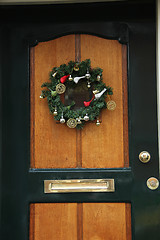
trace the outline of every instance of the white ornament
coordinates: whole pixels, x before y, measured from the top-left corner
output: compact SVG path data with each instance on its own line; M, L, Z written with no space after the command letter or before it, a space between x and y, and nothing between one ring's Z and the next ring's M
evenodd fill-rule
M61 124L65 123L65 119L63 118L61 118L60 121L60 123L63 123Z
M71 75L70 75L68 79L70 80L68 81L72 81L73 79Z
M41 100L43 97L41 94L40 96Z
M51 75L54 77L55 77L57 73L56 71L54 74Z
M57 111L57 107L55 105L55 109L53 114L55 115L53 116L57 116L58 112Z
M84 117L84 119L85 121L89 121L89 117L87 113L86 114Z
M94 95L100 92L98 90L94 90L92 91Z
M65 120L63 116L63 112L62 111L61 120L60 118L60 123L63 123L61 124L65 123Z
M99 75L97 75L97 81L100 81L101 80L101 76Z
M91 76L88 70L87 69L87 74L86 72L85 76L88 80Z
M82 123L81 120L82 119L81 116L78 118L76 118L77 122L77 124L81 124Z
M95 94L95 100L100 98L104 93L107 89L105 88L99 93Z
M77 84L78 83L80 79L85 78L85 76L80 76L82 77L74 77L73 81Z
M97 118L96 126L99 126L100 124L99 118L98 120Z
M88 81L87 86L89 88L92 86L90 84L92 83Z
M54 114L55 117L57 114L58 114L56 109L53 114Z

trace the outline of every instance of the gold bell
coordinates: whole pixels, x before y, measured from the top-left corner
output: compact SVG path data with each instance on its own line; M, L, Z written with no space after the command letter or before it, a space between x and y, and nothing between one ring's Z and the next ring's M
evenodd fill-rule
M70 81L74 80L73 79L71 75L70 75L68 79Z
M89 89L91 86L91 82L88 81L87 86Z
M99 75L97 75L97 81L100 81L101 80L101 76Z
M57 110L55 110L53 114L55 115L53 116L57 116L58 112L57 114Z
M63 112L62 111L61 120L60 118L60 123L64 124L65 122L65 120L63 116Z
M88 80L91 76L88 70L87 69L87 74L86 72L85 76Z
M96 126L99 126L101 124L99 120L100 119L97 119Z
M79 71L79 68L77 64L74 66L74 71Z
M65 122L65 118L64 120L63 115L61 119L60 118L60 123L64 124Z
M57 114L57 108L55 107L54 113L53 111L54 116L57 116L58 112Z
M87 113L86 114L84 117L84 119L85 121L89 121L89 117Z

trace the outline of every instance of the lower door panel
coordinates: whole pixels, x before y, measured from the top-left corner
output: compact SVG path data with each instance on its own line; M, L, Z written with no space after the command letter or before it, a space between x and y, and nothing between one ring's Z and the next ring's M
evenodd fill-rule
M37 203L30 205L30 240L96 240L131 240L131 208L130 204L126 203Z

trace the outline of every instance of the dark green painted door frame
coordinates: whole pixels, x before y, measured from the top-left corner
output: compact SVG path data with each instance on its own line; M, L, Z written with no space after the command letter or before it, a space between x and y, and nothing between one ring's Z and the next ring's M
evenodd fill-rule
M0 92L0 106L1 152L0 171L1 235L1 240L29 240L29 204L35 202L130 202L132 206L132 230L133 240L160 240L160 189L153 191L148 189L146 185L147 179L152 176L159 178L157 125L156 80L156 34L155 11L155 1L124 1L126 2L55 5L23 6L0 6L0 13ZM116 39L128 46L128 93L129 115L129 150L130 168L125 169L54 169L29 170L30 160L30 118L29 47L35 45L39 42L56 38L71 33L86 33L112 39ZM116 191L112 193L95 193L49 194L43 194L43 179L60 179L83 178L115 178ZM151 161L143 165L138 159L138 154L145 149L151 154ZM77 12L80 13L77 19Z

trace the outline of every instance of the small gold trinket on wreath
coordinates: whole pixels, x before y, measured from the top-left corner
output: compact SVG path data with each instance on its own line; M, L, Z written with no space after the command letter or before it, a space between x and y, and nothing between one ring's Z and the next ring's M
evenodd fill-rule
M64 84L60 83L56 86L56 92L59 94L63 94L65 92L66 88L66 86Z
M99 126L101 123L98 118L101 110L107 108L113 111L116 107L116 103L110 99L110 96L113 94L112 88L110 86L106 86L102 79L102 74L103 70L99 67L91 68L91 64L90 59L86 59L86 60L78 63L71 60L68 64L61 64L60 67L54 67L50 74L50 78L51 82L44 82L42 87L46 88L42 91L41 98L47 98L50 113L53 114L55 120L60 122L62 124L66 124L69 128L74 129L72 128L82 129L87 122L96 121L96 125ZM76 89L81 89L81 85L85 85L85 90L86 92L84 98L77 99L80 103L80 107L75 105L77 105L76 101L71 101L75 93ZM106 105L106 98L108 98L109 100ZM65 93L63 97L58 95ZM67 91L67 93L64 92Z
M67 125L69 128L75 128L77 125L77 120L72 118L70 118L69 120L68 118Z
M115 110L116 106L116 105L115 101L111 100L110 99L107 103L107 109L111 111Z

